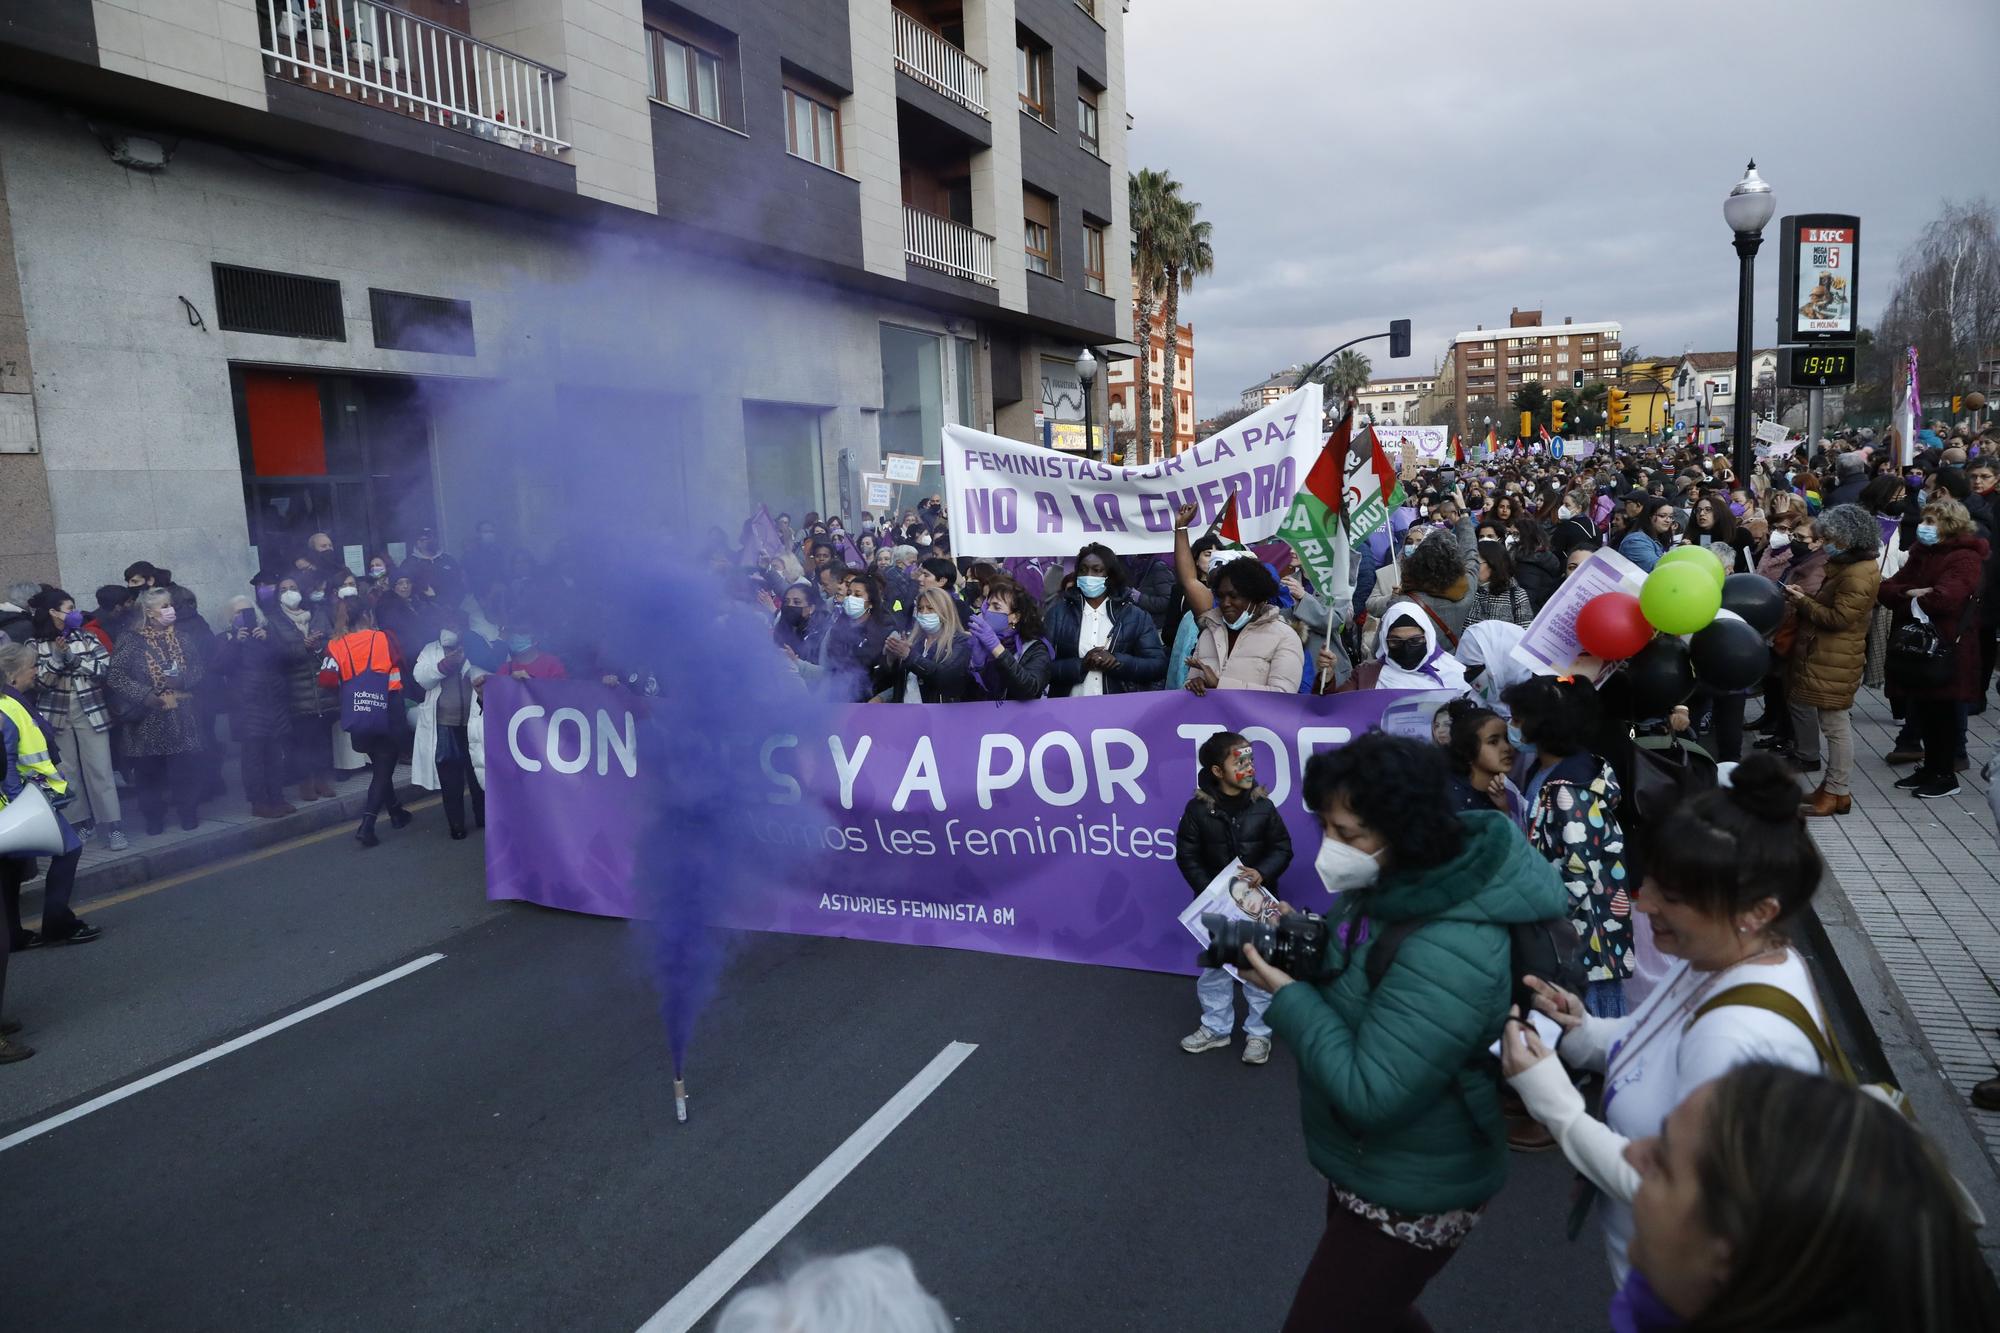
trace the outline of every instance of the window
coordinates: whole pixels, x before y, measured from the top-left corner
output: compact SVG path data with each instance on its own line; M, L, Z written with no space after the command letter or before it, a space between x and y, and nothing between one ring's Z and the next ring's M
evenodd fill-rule
M1046 122L1048 118L1051 76L1049 47L1035 39L1024 30L1017 30L1017 81L1021 109Z
M1085 285L1088 290L1101 294L1106 293L1105 248L1105 227L1086 221L1084 228L1086 251L1084 265Z
M1093 154L1099 153L1099 112L1097 91L1080 83L1077 97L1078 128L1081 145Z
M1026 252L1026 267L1032 272L1056 276L1054 241L1055 200L1049 195L1024 187L1024 248Z
M721 61L718 55L658 29L649 29L649 57L653 97L679 109L718 123L723 121L720 96Z
M838 112L825 100L798 88L787 86L784 91L787 120L787 150L792 154L837 171L843 168Z
M1586 364L1595 362L1595 353L1590 351L1585 351L1580 354L1580 361Z

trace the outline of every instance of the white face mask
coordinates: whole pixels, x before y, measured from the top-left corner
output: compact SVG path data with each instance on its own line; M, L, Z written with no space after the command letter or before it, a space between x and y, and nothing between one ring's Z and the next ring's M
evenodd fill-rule
M860 619L867 611L867 603L863 597L856 595L849 595L843 599L843 609L846 615L853 619Z
M1377 856L1363 852L1332 837L1325 837L1315 861L1315 868L1328 892L1335 894L1367 887L1377 881L1381 868Z
M287 609L296 609L301 603L303 599L301 593L295 589L288 589L281 592L280 599L281 605Z
M1576 516L1576 510L1572 507L1568 505L1563 505L1558 508L1558 518L1565 520L1572 518Z
M1778 530L1771 534L1769 543L1772 548L1782 549L1789 547L1792 540L1790 533L1784 530Z
M915 618L920 628L927 633L935 633L939 631L942 625L942 616L936 613L918 612Z

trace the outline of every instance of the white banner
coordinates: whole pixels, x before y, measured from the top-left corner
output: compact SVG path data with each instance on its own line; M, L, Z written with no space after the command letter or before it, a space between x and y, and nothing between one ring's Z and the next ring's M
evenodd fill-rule
M1450 459L1450 428L1446 426L1374 426L1373 430L1377 438L1398 462L1412 461L1419 467L1435 466Z
M1310 384L1179 454L1142 467L1114 465L954 425L942 430L943 473L955 555L977 557L1074 556L1085 543L1100 542L1121 556L1171 550L1175 510L1184 503L1196 504L1196 532L1217 521L1229 497L1235 495L1240 540L1250 544L1275 538L1323 443L1320 385Z

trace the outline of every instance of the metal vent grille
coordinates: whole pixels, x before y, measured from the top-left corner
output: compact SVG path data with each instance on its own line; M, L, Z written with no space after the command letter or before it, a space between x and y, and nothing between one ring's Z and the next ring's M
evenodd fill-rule
M219 327L225 330L345 342L345 325L339 281L289 273L214 263L213 268Z
M375 344L380 348L465 356L476 354L470 301L370 288L370 295Z

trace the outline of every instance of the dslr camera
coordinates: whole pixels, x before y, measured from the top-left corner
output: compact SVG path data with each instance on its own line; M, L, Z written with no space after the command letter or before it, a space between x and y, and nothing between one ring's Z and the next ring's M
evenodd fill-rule
M1200 918L1211 942L1200 954L1199 963L1208 968L1243 964L1245 945L1254 945L1262 957L1274 967L1298 978L1315 976L1323 971L1330 931L1324 917L1310 913L1287 913L1274 925L1207 912Z

